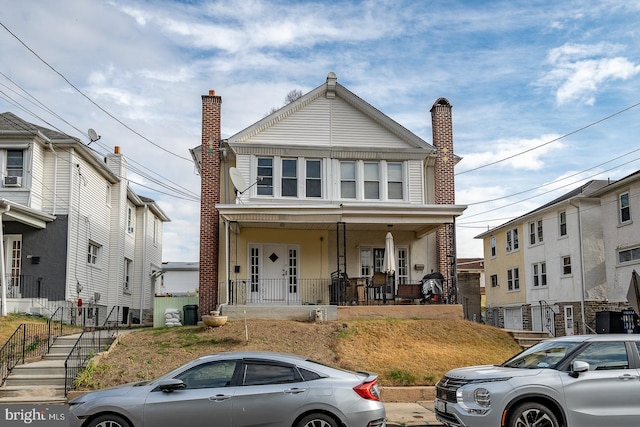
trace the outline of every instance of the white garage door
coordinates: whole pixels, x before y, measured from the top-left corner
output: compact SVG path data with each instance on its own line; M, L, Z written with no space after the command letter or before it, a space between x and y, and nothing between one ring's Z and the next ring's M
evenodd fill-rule
M505 324L504 328L511 330L523 330L523 318L521 306L516 308L505 308L504 314Z

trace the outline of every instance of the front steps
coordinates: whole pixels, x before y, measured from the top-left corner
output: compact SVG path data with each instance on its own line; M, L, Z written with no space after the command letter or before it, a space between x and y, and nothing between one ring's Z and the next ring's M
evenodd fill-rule
M552 338L550 334L546 332L538 331L514 330L507 330L510 334L519 345L524 349L528 348L538 343L547 339Z
M9 375L0 389L0 404L7 403L66 403L67 399L65 395L65 361L76 343L80 334L57 337L49 351L41 360L16 366ZM100 343L100 347L106 349L114 340L103 338ZM83 341L87 340L94 344L94 338L86 332Z

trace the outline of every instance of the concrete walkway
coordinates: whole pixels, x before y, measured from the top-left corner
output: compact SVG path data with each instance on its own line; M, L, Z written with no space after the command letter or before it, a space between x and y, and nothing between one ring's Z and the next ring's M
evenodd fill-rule
M421 401L417 402L384 402L387 416L387 426L391 427L408 426L442 426L443 424L436 420L433 401Z

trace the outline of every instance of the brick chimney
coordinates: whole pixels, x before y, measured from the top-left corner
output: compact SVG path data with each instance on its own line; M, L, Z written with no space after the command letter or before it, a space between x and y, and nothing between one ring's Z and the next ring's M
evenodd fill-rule
M215 91L210 90L208 95L202 95L202 129L201 152L201 199L200 222L200 251L199 274L199 309L200 315L207 314L218 306L218 262L219 240L219 213L215 206L220 202L220 160L219 151L221 135L221 96L215 96Z
M435 185L435 204L455 204L454 165L452 111L452 107L447 99L441 98L435 102L430 111L432 116L432 126L433 144L436 150L436 158L434 167ZM455 300L456 274L455 225L452 217L452 222L439 228L436 233L437 258L438 268L445 278L444 291L447 296L452 296ZM451 302L456 303L453 299Z

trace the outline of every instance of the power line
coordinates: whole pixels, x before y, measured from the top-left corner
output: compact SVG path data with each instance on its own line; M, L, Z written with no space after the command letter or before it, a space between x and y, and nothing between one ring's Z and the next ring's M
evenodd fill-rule
M496 161L456 173L454 175L459 175L464 174L481 169L486 167L491 166L527 153L573 135L595 125L610 119L616 116L634 108L640 106L640 102L623 109L603 118L554 139L531 148Z
M192 163L192 159L177 154L161 146L135 130L105 109L82 91L69 80L60 72L52 66L32 49L14 33L10 30L0 21L0 25L20 43L43 63L49 68L57 74L70 86L95 106L121 125L139 137L160 149L174 156Z

